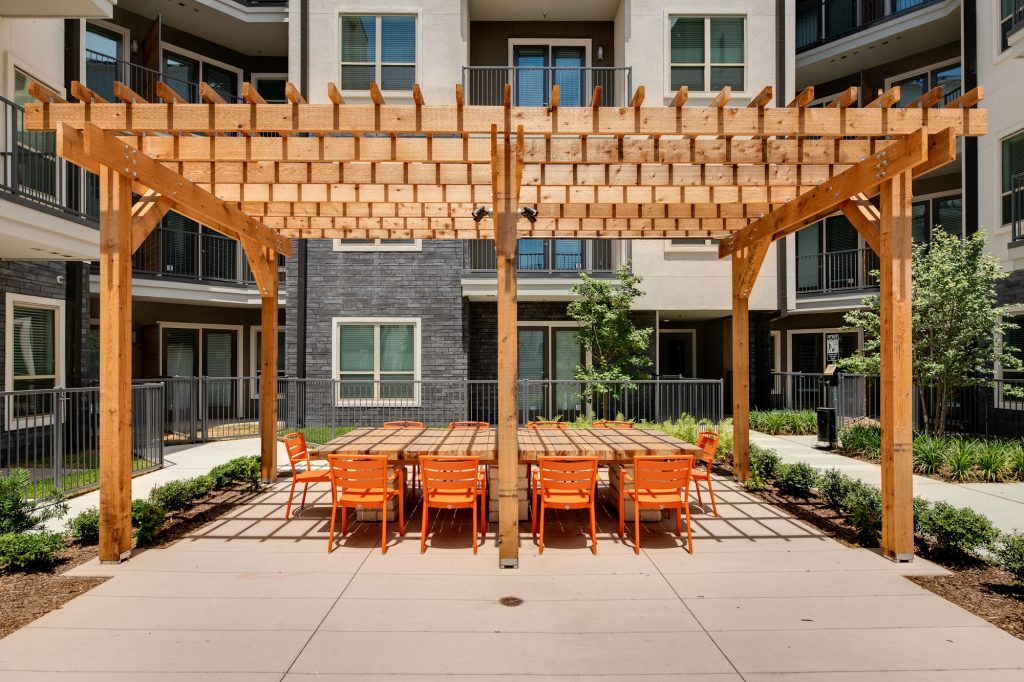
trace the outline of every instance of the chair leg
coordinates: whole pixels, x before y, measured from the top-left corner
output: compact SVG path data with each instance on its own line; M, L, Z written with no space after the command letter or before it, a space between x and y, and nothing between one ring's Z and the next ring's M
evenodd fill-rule
M341 508L342 518L342 522L341 535L344 536L347 534L348 519L347 512L347 507L343 505Z
M478 531L477 500L475 496L474 498L472 511L473 519L473 552L475 556L478 552Z
M381 520L381 530L382 528L381 545L382 555L386 554L387 548L387 497L381 507L382 511Z
M702 496L701 495L699 480L694 478L694 484L696 491L698 499L698 504L703 508Z
M304 509L307 496L309 483L305 481L301 503L300 505L300 509Z
M428 528L428 510L429 508L424 499L422 518L421 539L420 548L421 554L425 552L426 546L426 539Z
M405 533L404 508L403 496L400 492L398 498L399 537L404 537ZM404 476L401 482L401 487L404 488Z
M635 547L635 554L639 555L640 551L640 524L641 508L637 499L634 505Z
M595 506L593 498L589 507L590 525L590 531L592 546L592 552L595 556L597 553L596 529L595 512Z
M710 472L708 477L707 482L709 493L711 499L713 510L713 515L718 518L717 506L712 486Z
M533 502L531 512L532 535L535 540L537 539L538 516L539 494L539 490L534 486L533 495Z
M625 496L623 487L624 485L620 477L619 496L619 524L618 533L620 538L624 536L625 523L624 518L624 508Z
M680 507L677 507L675 516L676 524L676 533L677 537L681 535L681 518L682 512ZM686 500L683 502L688 506L689 502Z
M692 556L693 552L693 546L690 511L688 504L685 511L686 520L687 538L687 549Z
M337 505L332 505L332 509L330 526L328 542L328 553L331 553L333 550L334 539L335 525L337 509Z
M288 520L290 517L290 509L292 502L293 497L296 484L297 481L293 478L291 485L287 504L286 509L285 520Z
M544 527L545 515L545 508L543 500L541 500L540 505L539 534L539 555L543 554Z

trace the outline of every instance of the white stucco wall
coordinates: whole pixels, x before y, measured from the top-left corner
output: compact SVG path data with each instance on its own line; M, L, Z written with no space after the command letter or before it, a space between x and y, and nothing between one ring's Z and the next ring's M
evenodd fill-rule
M1002 140L1024 130L1024 58L1013 58L1011 49L1000 53L999 2L982 2L978 1L978 82L984 88L985 98L982 105L989 113L989 133L978 140L979 228L987 233L990 250L1000 258L1006 270L1024 269L1024 248L1007 249L1011 237L1009 225L1003 226L1001 216L1002 164L1001 144Z
M462 0L309 0L309 48L310 52L308 100L313 103L326 103L327 82L340 83L340 14L417 14L417 79L427 103L453 103L455 84L461 82L461 67L468 63L468 25ZM289 43L292 47L289 58L289 79L298 84L300 80L300 3L291 3L289 9ZM368 101L368 93L343 91L346 100L356 103ZM400 103L412 100L410 93L385 93L386 101Z
M2 94L9 98L13 95L14 83L14 71L16 67L32 77L41 81L58 92L63 92L64 52L64 19L24 19L0 18L0 50L2 50Z

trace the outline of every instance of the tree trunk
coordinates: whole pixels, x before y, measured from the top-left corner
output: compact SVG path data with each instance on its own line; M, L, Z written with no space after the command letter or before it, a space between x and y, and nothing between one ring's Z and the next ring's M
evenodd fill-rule
M924 387L921 385L918 386L918 394L925 426L925 431L932 434L933 430L934 421L930 412Z

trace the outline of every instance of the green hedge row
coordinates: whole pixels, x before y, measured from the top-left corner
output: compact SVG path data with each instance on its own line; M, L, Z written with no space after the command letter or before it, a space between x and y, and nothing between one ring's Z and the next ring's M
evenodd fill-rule
M752 410L749 415L749 423L752 430L773 435L812 435L817 433L817 413L812 410L770 410L766 411Z

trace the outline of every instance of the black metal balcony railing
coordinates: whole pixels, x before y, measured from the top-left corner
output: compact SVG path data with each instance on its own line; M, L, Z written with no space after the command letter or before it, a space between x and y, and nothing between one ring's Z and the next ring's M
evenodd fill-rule
M602 88L602 104L606 106L625 106L632 94L632 78L631 67L530 67L504 66L464 66L462 74L462 85L467 103L477 105L499 105L503 103L505 84L511 85L512 103L517 106L549 106L553 84L559 86L559 107L589 106L596 85Z
M1017 241L1024 240L1024 173L1019 173L1011 177L1011 190L1009 198L1012 230L1012 240Z
M798 51L807 50L896 16L942 1L943 0L797 0L796 16L796 47Z
M72 220L95 227L98 219L86 211L83 187L83 171L57 156L55 133L43 131L27 131L24 126L24 108L0 96L0 192L6 198Z
M798 294L820 294L843 291L854 291L878 286L877 279L870 273L879 267L878 257L870 247L851 250L820 253L796 257L797 284L796 289Z
M117 100L114 95L114 81L121 81L141 97L151 102L161 102L156 90L157 82L163 82L182 98L191 103L201 103L199 83L186 80L130 62L118 59L90 50L85 50L86 78L85 84L100 96L112 102ZM211 87L228 102L239 103L244 101L236 93L217 83L210 83Z
M133 270L138 274L209 281L221 283L252 284L255 280L238 242L217 233L188 231L164 227L159 227L151 234L133 256Z
M519 241L517 258L518 272L526 274L532 273L545 274L589 272L594 273L611 273L624 262L622 245L618 241L606 240L583 240L563 239L551 240L527 239ZM493 272L498 268L493 240L473 240L464 242L463 261L463 270L467 272Z

